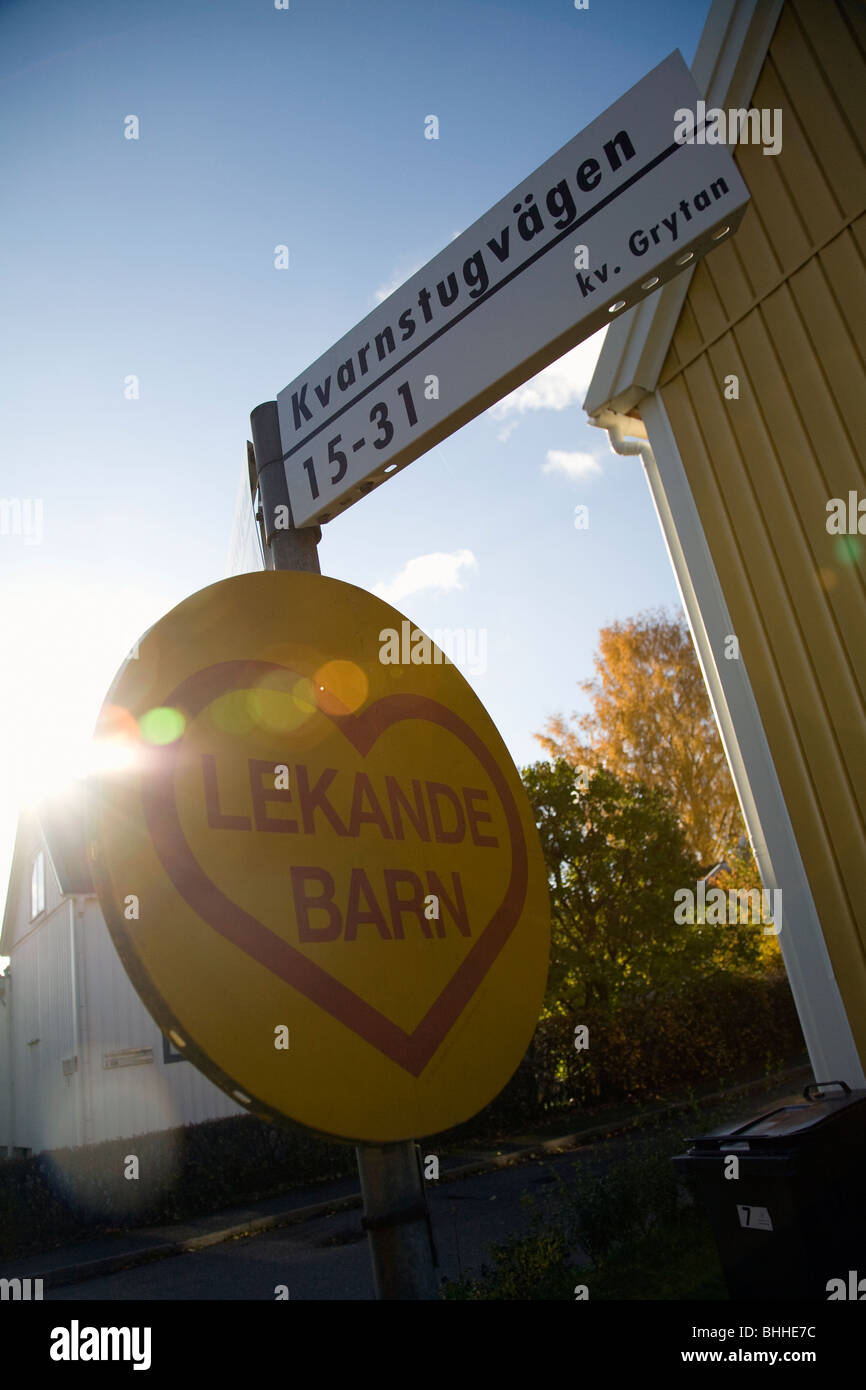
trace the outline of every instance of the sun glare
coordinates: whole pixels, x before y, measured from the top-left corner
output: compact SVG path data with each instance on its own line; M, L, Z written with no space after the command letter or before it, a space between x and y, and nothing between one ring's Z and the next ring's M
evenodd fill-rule
M105 728L103 709L99 737L93 735L105 696L135 637L146 631L157 615L161 596L121 587L108 591L102 585L46 583L10 593L8 633L10 660L19 676L0 687L0 819L11 827L21 811L63 794L72 784L94 773L122 772L133 766L140 733L131 714ZM51 614L51 641L45 640L45 614Z

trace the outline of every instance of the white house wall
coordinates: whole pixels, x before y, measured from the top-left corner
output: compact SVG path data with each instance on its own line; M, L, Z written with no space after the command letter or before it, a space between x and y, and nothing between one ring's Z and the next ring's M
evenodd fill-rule
M0 1014L0 1154L21 1150L39 1152L162 1130L245 1112L185 1060L165 1062L161 1033L133 989L112 942L95 896L63 897L46 850L45 857L45 912L34 922L30 922L30 868L39 843L36 839L20 846L24 865L12 913L9 975ZM129 1049L150 1049L151 1060L108 1070L105 1057ZM77 968L73 977L73 950Z
M81 987L82 1037L87 1039L89 1053L85 1067L89 1086L85 1115L85 1143L155 1131L244 1112L187 1061L163 1062L162 1033L142 1005L115 950L96 899L88 898L77 929ZM110 1070L105 1067L106 1056L134 1048L152 1048L153 1061Z
M75 1102L75 1077L64 1078L62 1062L73 1054L72 977L69 946L68 909L62 900L17 942L12 959L12 999L13 1117L15 1146L37 1149L53 1148L70 1142Z

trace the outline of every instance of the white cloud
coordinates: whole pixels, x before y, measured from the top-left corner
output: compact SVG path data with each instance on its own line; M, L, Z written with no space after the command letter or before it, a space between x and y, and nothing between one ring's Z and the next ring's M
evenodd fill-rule
M596 457L591 454L580 451L568 452L560 450L547 450L546 461L542 468L543 473L561 473L570 478L581 478L602 472L601 466Z
M507 422L497 434L497 440L502 443L505 443L519 426L519 422L516 418Z
M382 284L375 290L374 297L376 304L380 304L409 279L427 262L420 261L410 265L405 269L397 268L389 281Z
M426 265L441 248L437 246L425 260L414 261L410 263L402 262L396 267L390 279L379 286L374 293L375 304L381 303ZM465 229L460 229L452 233L450 238L451 242L460 237Z
M494 419L502 419L515 413L522 414L531 410L549 409L560 411L574 404L582 403L594 371L607 329L606 325L527 382L505 397L489 410Z
M373 592L388 603L396 604L400 599L423 590L432 589L443 591L462 588L461 573L464 569L477 569L478 563L471 550L462 550L451 553L438 552L416 557L408 561L401 571L389 582L381 582L373 587Z

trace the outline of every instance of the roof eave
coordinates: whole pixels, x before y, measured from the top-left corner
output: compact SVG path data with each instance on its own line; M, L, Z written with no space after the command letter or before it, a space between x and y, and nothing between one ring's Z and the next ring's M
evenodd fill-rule
M24 812L19 815L16 829L16 833L2 922L0 926L0 956L10 956L12 946L13 920L17 907L23 875L23 870L27 857L25 853L26 842L32 841L35 817L32 813Z

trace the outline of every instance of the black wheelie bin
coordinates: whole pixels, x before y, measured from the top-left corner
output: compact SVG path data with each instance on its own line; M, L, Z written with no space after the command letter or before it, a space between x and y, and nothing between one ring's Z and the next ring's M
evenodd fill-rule
M843 1081L807 1085L802 1102L779 1107L744 1123L735 1123L690 1140L688 1151L671 1160L710 1218L731 1298L749 1300L782 1298L819 1299L850 1297L862 1278L862 1293L866 1298L866 1090L852 1091Z

